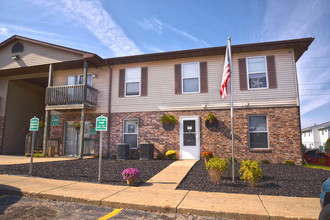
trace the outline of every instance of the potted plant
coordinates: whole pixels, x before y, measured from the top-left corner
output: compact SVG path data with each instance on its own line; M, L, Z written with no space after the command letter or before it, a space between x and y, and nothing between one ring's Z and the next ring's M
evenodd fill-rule
M130 185L134 184L136 178L140 178L141 174L139 170L135 168L129 168L125 169L122 173L123 179L126 180L128 185Z
M213 153L209 151L204 151L203 153L202 151L201 157L204 158L205 162L205 163L209 161L210 158L213 158Z
M162 116L161 121L161 123L168 125L174 124L178 122L177 121L173 115L172 114L169 114Z
M207 117L206 118L206 122L207 120L209 124L215 124L217 121L217 119L213 113L209 113Z
M77 129L75 130L80 130L80 123L78 120L76 121L70 125L72 126L70 127Z

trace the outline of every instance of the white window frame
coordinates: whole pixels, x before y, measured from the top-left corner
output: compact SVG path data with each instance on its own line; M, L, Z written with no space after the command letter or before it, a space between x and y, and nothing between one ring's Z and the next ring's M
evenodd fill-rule
M270 149L269 142L269 136L268 119L268 115L264 114L259 114L255 115L248 115L248 137L249 149L252 150L266 150ZM267 146L269 147L265 148L257 148L251 147L250 138L251 140L250 135L250 133L264 133L267 132ZM254 131L250 132L249 126L250 127L249 123L250 121L250 117L257 117L259 116L261 117L266 116L266 126L267 130L265 131Z
M142 68L140 67L133 67L131 68L127 68L125 69L125 73L127 73L127 69L139 69L140 75L138 83L139 81L139 94L137 95L127 95L126 93L127 91L126 92L127 78L127 74L125 74L125 86L124 90L125 89L124 91L125 97L132 97L141 96L141 74L142 76L141 71ZM131 83L135 83L133 82L128 82Z
M71 77L76 77L74 78L79 77L77 78L78 84L73 84L76 85L82 85L80 84L79 84L81 76L82 78L83 76L83 74L78 74L80 75L69 75L68 74L66 83L68 86L68 78ZM91 85L87 85L90 86L92 87L93 86L93 82L94 74L90 73L89 74L88 72L87 77L90 76L91 78ZM87 81L86 82L87 84Z
M201 87L200 82L200 63L198 62L190 62L188 63L182 63L181 66L181 71L182 69L181 74L182 74L181 81L182 94L189 94L196 93L200 93L200 85ZM198 72L198 82L199 86L198 87L198 91L192 92L184 92L184 85L183 83L184 79L194 79L197 77L184 78L184 75L183 70L184 70L183 66L187 64L197 64Z
M138 149L138 140L139 134L138 136L139 130L139 119L137 118L127 118L123 119L123 130L122 143L124 143L125 139L125 134L136 134L137 136L137 147L135 148L129 147L132 149ZM129 121L127 120L136 120L137 124L136 133L125 133L125 121Z
M267 61L266 56L256 56L252 57L247 57L246 60L246 64L247 80L248 90L254 90L265 89L269 89L268 76ZM248 59L250 59L251 58L264 58L265 62L265 68L266 82L267 86L266 87L258 88L250 88L249 81L249 75L252 74L256 74L265 73L263 72L253 72L249 73L248 63Z

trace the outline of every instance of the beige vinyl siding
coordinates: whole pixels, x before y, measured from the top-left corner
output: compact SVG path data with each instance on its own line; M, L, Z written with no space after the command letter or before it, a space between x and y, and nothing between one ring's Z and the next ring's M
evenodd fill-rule
M217 56L212 56L161 61L156 62L140 63L113 66L113 72L111 112L130 112L153 111L185 110L194 109L202 109L227 108L230 104L230 85L228 89L228 97L224 100L220 100L220 87L224 62L224 54ZM234 105L238 107L248 106L297 105L297 97L295 75L292 57L291 50L278 50L274 51L266 51L247 53L233 54L232 65L233 63ZM278 88L274 89L250 90L240 91L238 75L238 58L257 56L266 56L269 55L275 55L277 79ZM202 62L207 61L208 77L208 93L199 93L175 95L174 88L174 65L187 62ZM118 98L119 75L119 69L128 68L131 67L148 67L148 96L128 97Z
M7 95L8 84L8 80L0 80L0 116L4 116L5 114L6 103Z
M108 111L109 89L110 71L108 67L104 67L100 68L88 68L88 74L95 74L95 77L93 77L92 82L92 87L98 90L98 99L96 111L93 111L93 113L107 113ZM83 74L83 68L79 69L75 69L62 71L54 71L54 86L57 86L66 85L68 76L79 75Z
M6 69L15 68L45 64L80 59L82 58L82 55L78 55L73 53L64 51L57 49L45 46L39 45L25 41L20 40L13 43L5 47L0 50L0 69ZM17 53L11 53L12 47L16 42L21 42L24 46L24 51ZM16 61L12 59L12 56L17 54L21 57Z

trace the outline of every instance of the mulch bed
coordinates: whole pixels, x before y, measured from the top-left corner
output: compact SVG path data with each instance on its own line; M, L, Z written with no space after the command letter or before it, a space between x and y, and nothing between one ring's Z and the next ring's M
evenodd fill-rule
M33 163L33 167L32 176L53 179L68 180L86 182L97 182L98 174L98 159L85 159L81 160L60 161L52 162ZM140 180L137 180L138 185L145 182L172 163L174 161L166 160L116 160L104 159L102 162L102 173L101 182L106 184L117 185L127 185L122 176L122 171L128 168L137 168L141 173ZM21 175L28 175L29 171L29 164L20 164L16 165L0 165L0 174Z
M320 197L320 188L323 181L330 177L330 171L319 169L308 168L300 166L279 164L260 164L263 172L263 177L258 187L249 187L247 183L239 179L238 171L240 164L236 163L235 170L235 184L232 183L231 172L231 163L228 164L228 170L224 174L219 185L212 185L203 160L201 160L196 163L178 187L177 189L211 192L236 193L250 194L267 195L289 196L300 197Z

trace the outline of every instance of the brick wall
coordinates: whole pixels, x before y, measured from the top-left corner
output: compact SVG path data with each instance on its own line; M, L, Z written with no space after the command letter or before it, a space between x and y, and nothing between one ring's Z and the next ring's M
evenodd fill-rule
M80 121L81 115L81 111L64 111L59 115L60 119L60 125L58 126L51 126L50 129L50 133L49 138L55 138L59 140L60 150L60 152L63 152L64 142L65 122L68 121L76 121L76 120ZM106 153L109 151L108 146L108 132L104 132L103 135L103 156L110 156ZM97 116L98 117L102 114L98 113L96 114L94 113L86 113L86 121L89 121L94 124L94 128L95 126ZM95 140L95 152L98 153L99 149L99 142L100 138L99 136L99 132L97 132L97 135L91 135L91 139ZM108 114L104 113L103 115L108 117Z
M4 132L5 120L5 116L0 116L0 154L2 153L3 145Z
M235 109L234 114L235 144L235 156L238 160L247 159L261 160L266 159L273 163L282 163L286 160L294 160L296 164L301 164L301 150L300 119L298 107L280 107L278 108L255 108ZM180 153L180 131L179 124L176 124L173 130L167 131L163 128L160 122L161 117L169 112L142 112L138 113L111 113L111 127L110 146L111 154L116 154L116 144L122 142L123 124L123 119L128 118L139 118L138 139L138 143L147 140L151 141L156 147L156 155L160 153L164 154L168 150L173 149ZM181 111L171 112L179 122L179 116L201 116L201 130L200 134L201 146L201 152L207 150L211 151L217 156L228 159L231 155L231 127L230 110L209 110L205 111ZM248 144L248 115L253 115L256 114L268 114L269 146L269 150L250 150ZM216 116L219 122L218 128L214 129L207 128L205 124L205 117L211 112Z

